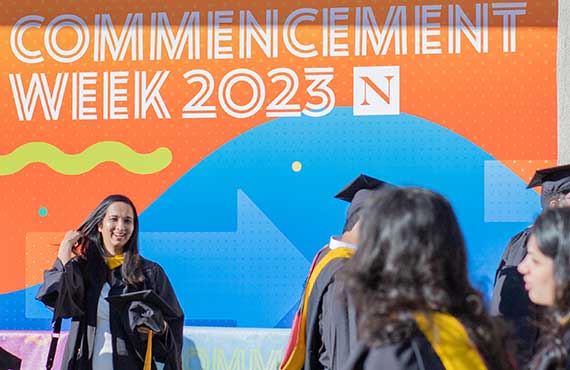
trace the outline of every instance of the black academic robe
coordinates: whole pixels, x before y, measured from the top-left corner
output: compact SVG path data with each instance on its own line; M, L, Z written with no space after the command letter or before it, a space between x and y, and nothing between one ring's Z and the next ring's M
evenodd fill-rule
M302 300L299 310L298 315L306 315L306 326L303 332L297 333L293 330L288 347L298 340L295 335L305 335L305 347L295 349L304 352L304 362L297 369L311 370L340 369L346 361L352 348L357 344L357 330L356 315L354 307L349 301L348 295L336 278L337 273L347 260L347 256L336 258L325 264L321 270L317 271L319 264L332 250L325 246L313 260L313 267L307 281L315 280L305 305ZM286 357L281 366L281 370L291 370L294 366L284 366L287 361ZM303 299L307 295L307 285L303 294Z
M346 365L343 370L376 370L380 369L385 370L446 370L442 363L428 341L421 333L417 334L405 341L398 343L384 346L374 347L369 346L363 343L359 343L351 355Z
M21 359L9 352L0 347L0 370L20 370L21 366Z
M55 310L56 315L72 319L62 362L62 370L91 370L97 315L98 302L101 290L109 275L109 270L103 260L87 264L85 259L75 257L64 266L58 258L52 268L44 273L44 281L38 292L36 298ZM173 307L177 314L173 317L164 317L169 327L163 335L155 335L153 339L153 355L154 359L165 364L164 370L182 370L181 357L183 338L184 316L173 289L163 269L157 264L141 257L144 283L135 290L152 289L169 304ZM139 370L143 367L146 348L146 336L130 329L127 312L115 314L111 304L110 327L112 335L113 357L113 366L115 370ZM121 268L115 268L111 273L109 295L117 295L134 290L126 287L121 278ZM152 370L157 369L153 361Z
M537 348L539 332L536 324L540 318L540 308L531 302L525 289L522 275L518 272L517 267L527 254L526 245L532 229L527 228L514 236L507 245L496 273L494 286L490 309L491 315L501 316L511 325L516 342L516 356L519 367L523 367L531 359Z
M446 359L440 358L430 341L423 333L420 329L416 327L408 338L395 343L377 346L371 346L363 342L359 342L351 354L343 370L446 370L445 361L450 359L455 361L450 368L456 370L471 370L475 369L486 370L487 366L475 350L475 356L478 356L479 362L475 362L464 359L460 361L456 360L458 356L463 356L463 351ZM469 346L473 349L472 344L460 342L455 346L451 344L455 349ZM469 355L473 356L473 352Z

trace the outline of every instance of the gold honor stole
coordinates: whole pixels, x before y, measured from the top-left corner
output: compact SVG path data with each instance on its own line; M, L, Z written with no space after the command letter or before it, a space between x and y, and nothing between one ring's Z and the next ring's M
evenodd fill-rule
M124 260L124 254L120 254L114 256L106 257L106 261L108 266L110 270L112 270L122 265Z
M289 355L285 357L280 367L281 370L299 370L304 367L306 346L306 334L307 308L312 289L318 277L325 266L333 260L339 258L350 258L356 250L352 248L341 247L330 250L316 265L311 273L307 282L303 299L301 316L297 328L293 327L292 330L297 332L297 340L292 350Z
M470 339L463 325L454 317L448 314L434 312L427 315L422 313L414 315L419 328L430 343L446 370L488 370L477 349Z

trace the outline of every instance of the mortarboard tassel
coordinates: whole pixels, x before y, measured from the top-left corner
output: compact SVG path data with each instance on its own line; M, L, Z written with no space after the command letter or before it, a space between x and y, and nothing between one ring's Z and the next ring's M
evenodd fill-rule
M149 330L148 334L147 343L147 349L146 351L144 365L143 370L151 370L152 358L152 345L153 331Z

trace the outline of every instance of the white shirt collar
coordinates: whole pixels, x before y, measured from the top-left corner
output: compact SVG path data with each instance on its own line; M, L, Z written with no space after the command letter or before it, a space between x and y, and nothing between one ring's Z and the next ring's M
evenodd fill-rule
M329 243L329 247L330 249L334 249L342 247L347 248L356 249L356 246L352 244L342 241L340 236L331 236Z

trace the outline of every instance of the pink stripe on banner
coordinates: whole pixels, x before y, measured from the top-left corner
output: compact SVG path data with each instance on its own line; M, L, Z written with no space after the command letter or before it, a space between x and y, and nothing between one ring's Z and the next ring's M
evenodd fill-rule
M46 331L0 331L0 346L6 350L22 359L21 370L34 370L45 369L45 365L51 339L51 333ZM59 340L55 359L53 369L60 369L63 352L68 332L62 332Z

